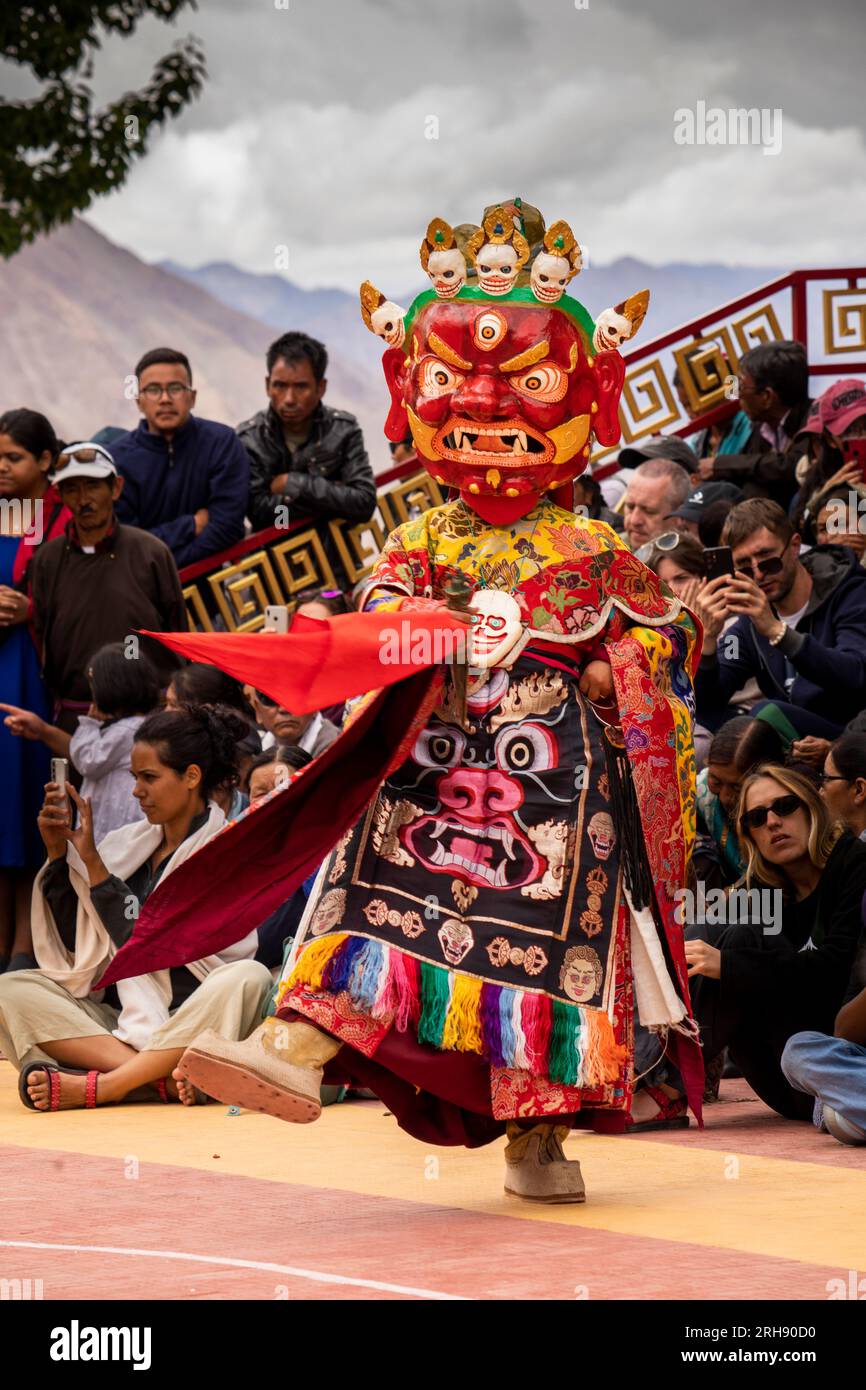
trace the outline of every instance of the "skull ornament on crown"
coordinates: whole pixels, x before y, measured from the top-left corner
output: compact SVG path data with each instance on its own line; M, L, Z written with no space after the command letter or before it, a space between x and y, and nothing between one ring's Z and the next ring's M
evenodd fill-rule
M435 293L439 298L450 299L457 295L465 283L467 276L465 259L462 252L457 246L453 229L441 219L435 217L429 225L420 252L421 264L431 280Z
M557 221L546 231L543 241L543 248L534 258L530 273L530 283L535 296L540 302L555 303L562 297L570 280L579 273L582 267L581 251L568 224L563 221Z
M580 249L567 223L555 221L546 233L541 213L516 199L486 210L480 227L464 224L454 229L442 219L431 220L421 250L421 263L433 283L404 313L366 281L361 293L363 320L389 344L382 360L392 402L384 434L394 442L411 432L418 456L438 483L458 489L464 501L491 524L506 524L529 512L545 492L562 489L587 468L593 437L606 447L617 444L620 434L618 411L625 365L614 344L593 347L597 326L583 304L565 293L566 284L580 271ZM619 306L625 311L640 296ZM636 318L626 318L633 333Z

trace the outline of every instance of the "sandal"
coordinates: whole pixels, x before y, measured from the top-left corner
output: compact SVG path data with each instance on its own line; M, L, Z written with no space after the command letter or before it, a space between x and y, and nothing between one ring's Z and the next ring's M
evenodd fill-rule
M35 1111L41 1111L41 1107L35 1105L27 1090L27 1082L31 1074L38 1070L48 1074L50 1090L50 1102L48 1110L55 1112L60 1109L60 1075L85 1075L87 1079L86 1084L84 1108L96 1108L96 1092L97 1080L100 1074L97 1070L86 1071L82 1069L64 1068L52 1063L34 1062L22 1068L19 1073L18 1084L19 1095L24 1105Z
M651 1119L640 1122L633 1122L629 1116L625 1133L648 1132L685 1128L689 1127L688 1104L685 1096L671 1098L659 1087L649 1084L642 1088L655 1101L659 1108L659 1114Z

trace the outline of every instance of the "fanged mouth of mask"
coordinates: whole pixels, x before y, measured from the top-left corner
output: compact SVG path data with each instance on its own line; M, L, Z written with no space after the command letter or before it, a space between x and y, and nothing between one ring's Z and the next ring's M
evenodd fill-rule
M486 426L470 429L456 424L442 440L443 446L455 452L469 456L478 454L487 455L491 453L510 454L520 457L529 454L542 454L546 451L543 442L524 430Z
M430 866L442 869L464 870L493 888L503 888L524 880L527 872L528 858L525 848L507 827L490 824L479 830L459 822L444 821L434 826L425 839L425 850Z

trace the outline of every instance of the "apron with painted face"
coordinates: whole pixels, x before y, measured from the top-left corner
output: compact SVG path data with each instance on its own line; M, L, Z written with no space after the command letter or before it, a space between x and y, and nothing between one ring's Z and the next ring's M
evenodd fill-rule
M622 897L616 829L611 810L604 728L578 690L577 672L546 665L544 654L525 650L510 671L498 667L468 698L465 726L453 708L441 707L416 739L410 758L389 778L366 815L334 852L326 875L327 886L310 923L310 935L343 930L388 944L425 962L457 970L496 987L506 986L593 1009L608 1009L613 992L613 928Z

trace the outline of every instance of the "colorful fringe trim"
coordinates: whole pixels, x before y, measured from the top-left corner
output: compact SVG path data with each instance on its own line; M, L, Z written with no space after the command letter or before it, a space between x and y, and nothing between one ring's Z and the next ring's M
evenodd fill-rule
M617 1044L607 1013L570 1004L542 995L494 985L417 959L376 940L335 932L305 946L291 975L280 991L280 999L297 985L336 994L345 991L357 1011L390 1023L403 1033L412 1025L419 1041L440 1049L479 1053L494 1066L522 1069L572 1087L593 1088L617 1081L626 1058L625 1048Z

